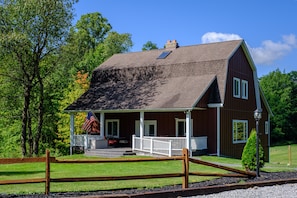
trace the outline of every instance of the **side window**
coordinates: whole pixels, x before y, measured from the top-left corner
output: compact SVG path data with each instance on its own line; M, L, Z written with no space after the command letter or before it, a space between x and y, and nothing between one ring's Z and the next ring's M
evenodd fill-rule
M269 122L267 121L265 121L265 134L269 134L269 129L270 131L269 126Z
M248 137L248 121L246 120L233 120L232 122L233 126L233 130L232 134L233 138L233 144L240 143L245 143L247 141Z
M241 83L242 86L241 87L242 92L241 92L243 100L244 99L248 99L248 81L244 80L242 80Z
M106 120L106 131L107 137L119 137L119 120Z
M233 81L233 97L238 98L240 98L240 79L239 78L235 78L234 76Z

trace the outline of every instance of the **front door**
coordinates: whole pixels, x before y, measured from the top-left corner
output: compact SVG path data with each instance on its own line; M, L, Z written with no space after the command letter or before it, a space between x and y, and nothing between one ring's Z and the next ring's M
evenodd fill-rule
M144 120L144 136L156 136L157 134L157 121L155 120ZM141 121L137 120L135 122L135 133L138 138L140 135L140 122Z

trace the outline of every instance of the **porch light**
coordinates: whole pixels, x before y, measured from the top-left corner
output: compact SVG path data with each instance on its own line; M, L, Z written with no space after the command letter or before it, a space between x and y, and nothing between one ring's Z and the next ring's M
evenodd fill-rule
M257 109L254 111L254 118L257 122L258 121L262 118L261 112L262 114L262 111Z
M256 122L256 161L257 159L256 164L257 162L256 167L256 176L258 177L260 176L259 171L259 121L262 117L261 112L262 114L262 110L256 109L254 112L254 118Z

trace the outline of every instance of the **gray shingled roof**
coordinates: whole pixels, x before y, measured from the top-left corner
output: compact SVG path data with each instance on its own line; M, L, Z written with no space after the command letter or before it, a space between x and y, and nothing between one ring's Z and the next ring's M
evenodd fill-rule
M171 49L163 49L140 52L136 52L114 55L94 70L93 72L90 89L71 105L66 108L66 111L80 111L121 110L151 110L182 109L193 108L214 81L218 83L220 97L223 103L224 98L228 60L243 42L241 39L236 41L231 41L181 47L175 49L164 59L156 59L163 52Z

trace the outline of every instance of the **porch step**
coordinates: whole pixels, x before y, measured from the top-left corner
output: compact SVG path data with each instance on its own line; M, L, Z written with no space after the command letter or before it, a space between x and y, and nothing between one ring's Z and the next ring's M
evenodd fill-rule
M99 149L91 149L85 150L85 155L88 156L94 156L110 158L119 157L126 155L134 155L134 154L131 149L132 148L117 148L109 147L111 148ZM136 153L135 154L136 156Z
M136 153L131 150L128 150L124 152L123 155L136 155Z

